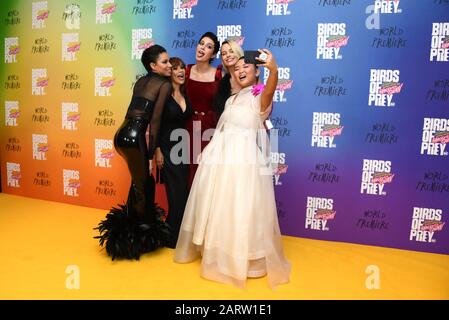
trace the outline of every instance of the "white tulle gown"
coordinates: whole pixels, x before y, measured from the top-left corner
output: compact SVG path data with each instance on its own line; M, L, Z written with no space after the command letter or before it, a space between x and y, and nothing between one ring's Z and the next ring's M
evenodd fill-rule
M186 206L173 261L180 263L190 262L202 256L201 275L206 279L233 284L240 287L245 287L247 278L267 275L269 286L274 289L278 284L288 283L291 267L284 255L277 215L272 176L269 142L263 122L270 113L271 107L263 113L260 112L261 96L253 94L252 87L247 87L228 99L212 139L201 155L200 163L193 182Z

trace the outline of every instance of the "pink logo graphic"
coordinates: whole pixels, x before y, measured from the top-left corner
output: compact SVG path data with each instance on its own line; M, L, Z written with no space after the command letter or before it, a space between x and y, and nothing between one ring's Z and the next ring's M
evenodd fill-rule
M39 143L38 146L37 151L40 152L47 152L49 149L49 145L45 143Z
M20 111L17 109L11 109L9 112L9 118L15 118L17 119L20 115Z
M11 179L19 180L21 178L21 174L20 171L13 170L11 173Z
M391 173L381 172L375 172L373 175L371 182L373 183L377 183L382 184L391 183L393 178L395 174Z
M198 4L198 0L182 0L181 7L182 8L191 8L197 5Z
M449 142L449 132L447 131L441 131L435 133L432 139L432 143L438 143L445 144Z
M108 87L106 88L112 87L115 83L115 78L109 77L103 77L101 83L101 87Z
M449 48L449 36L446 36L443 40L441 46L441 48L445 49Z
M102 149L101 152L101 158L110 159L114 157L114 152L110 149Z
M40 10L39 12L38 10L37 16L37 20L44 20L48 18L49 14L49 10Z
M36 82L36 85L39 87L46 87L48 85L49 79L50 78L38 78Z
M383 83L379 89L379 94L383 94L392 95L398 93L400 93L403 85L403 83L389 82L385 83Z
M285 164L281 164L276 167L278 168L274 168L273 173L275 175L280 175L285 174L287 173L288 165Z
M326 47L331 47L338 48L344 46L345 46L348 44L349 36L335 35L337 36L329 36L327 40Z
M79 121L80 117L80 113L76 112L68 112L67 115L67 121Z
M276 90L282 90L280 91L289 90L292 88L293 80L286 79L282 79L278 81L278 86L277 84Z
M445 223L445 222L429 220L425 220L423 223L423 224L420 229L420 230L424 231L428 231L432 232L437 231L441 231Z
M76 188L76 189L80 188L80 181L77 179L69 179L68 187L69 186L71 188Z
M315 216L316 219L329 220L335 219L336 211L329 209L317 209Z
M343 131L344 126L334 125L323 125L323 128L321 132L321 136L328 136L332 137L337 136L342 134L342 129Z
M10 45L9 51L9 55L17 55L19 52L20 51L20 47L17 45L12 45L11 47Z
M103 5L101 13L104 14L111 14L116 11L116 9L117 5L114 3L108 3L110 4L105 4Z
M138 45L138 49L146 49L154 45L155 43L153 39L144 39L140 40Z
M68 45L67 51L70 52L76 52L80 50L80 44L82 43L78 42L70 42L72 43L68 43L67 47Z

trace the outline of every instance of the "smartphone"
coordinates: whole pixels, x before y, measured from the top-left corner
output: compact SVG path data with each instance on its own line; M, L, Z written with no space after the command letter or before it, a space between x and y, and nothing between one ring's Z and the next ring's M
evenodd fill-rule
M266 55L265 53L261 54L256 50L249 50L244 52L244 59L245 63L258 64L264 63L261 61L256 60L256 57L262 58L263 60L264 56L266 60Z

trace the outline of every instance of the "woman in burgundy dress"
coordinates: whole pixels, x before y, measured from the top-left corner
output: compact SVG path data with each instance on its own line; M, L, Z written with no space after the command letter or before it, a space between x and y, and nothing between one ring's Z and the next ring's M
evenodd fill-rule
M220 45L216 35L211 32L207 32L200 37L196 50L196 64L187 66L186 73L186 93L188 98L192 105L193 113L191 117L187 122L187 127L190 137L190 162L189 185L190 186L198 166L197 161L198 156L208 143L213 134L212 130L209 130L203 138L203 133L209 129L215 129L217 122L217 115L214 109L213 104L214 98L218 90L219 83L222 77L222 66L220 65L216 68L211 65L214 57L219 50Z

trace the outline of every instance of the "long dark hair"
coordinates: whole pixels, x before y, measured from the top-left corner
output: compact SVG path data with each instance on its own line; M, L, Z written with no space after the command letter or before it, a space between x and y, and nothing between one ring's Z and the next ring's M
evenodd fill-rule
M172 65L172 69L177 69L175 68L181 67L182 69L186 69L186 65L182 59L178 57L171 57L169 60L170 64ZM179 87L182 95L185 97L186 97L185 87L185 83Z
M141 57L141 61L148 73L152 73L153 72L150 65L152 63L157 63L157 60L160 54L167 52L165 48L161 46L156 44L144 50Z

